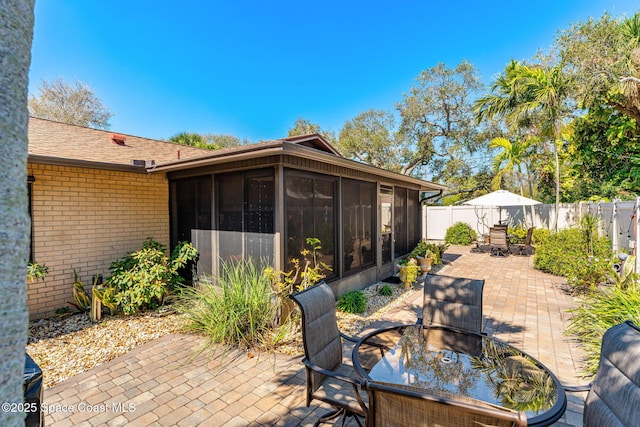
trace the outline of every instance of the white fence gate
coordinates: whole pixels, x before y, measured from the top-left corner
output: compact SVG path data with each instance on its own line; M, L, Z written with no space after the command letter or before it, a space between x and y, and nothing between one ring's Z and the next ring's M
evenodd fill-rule
M422 209L423 219L423 238L430 240L444 240L446 231L449 227L457 222L462 222L467 224L479 234L488 234L490 227L500 221L514 227L521 224L526 228L531 227L552 229L554 225L554 204L540 204L532 206L489 207L465 205L451 206L427 206ZM612 202L561 204L558 211L558 229L568 228L579 224L580 218L587 213L598 218L600 235L606 236L611 240L613 252L620 252L624 250L637 256L637 242L640 235L640 197L633 201L616 201ZM640 257L637 257L636 271L640 271Z

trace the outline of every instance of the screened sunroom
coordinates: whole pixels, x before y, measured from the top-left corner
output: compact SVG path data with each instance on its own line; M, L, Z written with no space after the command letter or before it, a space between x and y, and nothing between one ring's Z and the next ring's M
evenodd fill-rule
M444 187L429 182L380 169L344 158L319 135L307 135L214 151L210 155L158 165L153 172L167 172L170 189L171 245L187 240L193 242L199 252L197 275L216 275L220 261L250 258L256 262L286 271L291 268L290 259L299 258L307 238L319 238L321 245L317 258L329 267L325 273L336 294L361 288L394 274L394 260L407 254L421 237L420 195L424 192L441 191Z

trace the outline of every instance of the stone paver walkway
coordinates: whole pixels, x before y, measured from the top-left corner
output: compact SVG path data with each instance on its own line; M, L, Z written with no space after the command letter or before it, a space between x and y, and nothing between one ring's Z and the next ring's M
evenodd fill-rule
M70 379L45 391L44 401L47 406L46 425L52 427L73 426L310 426L328 409L326 405L306 407L304 397L304 374L299 356L249 354L244 352L234 352L211 357L210 352L193 356L202 343L200 338L188 335L169 335L143 345L107 363ZM561 289L562 279L533 270L533 257L491 257L487 254L470 253L468 247L450 247L445 257L452 263L440 270L438 274L485 279L484 298L484 328L486 332L522 349L537 358L554 372L564 384L584 383L576 375L580 353L574 344L561 334L567 323L566 310L573 306L573 300ZM414 295L369 328L392 323L414 323L422 304L421 285ZM582 427L582 401L585 395L570 395L567 413L555 426ZM351 347L345 347L345 356L350 356Z

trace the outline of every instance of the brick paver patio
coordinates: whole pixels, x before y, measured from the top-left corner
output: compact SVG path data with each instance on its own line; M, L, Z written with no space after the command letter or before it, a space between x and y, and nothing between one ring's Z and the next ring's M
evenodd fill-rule
M169 335L143 345L122 356L46 390L44 400L47 406L46 425L51 427L68 426L286 426L311 426L328 407L314 405L307 409L304 398L304 374L299 356L249 354L235 351L215 358L206 353L194 356L201 343L200 337L186 335ZM487 254L470 253L468 247L450 247L445 257L452 263L443 268L438 274L485 279L484 298L484 328L486 332L522 349L538 359L548 367L566 384L584 383L576 374L580 352L572 342L562 335L567 321L566 310L573 306L573 300L561 289L562 279L532 269L533 257L491 257ZM394 322L413 324L422 305L420 284L414 296L386 315L375 327ZM582 426L582 396L568 395L569 403L567 413L555 426ZM351 347L346 347L345 356L350 357Z

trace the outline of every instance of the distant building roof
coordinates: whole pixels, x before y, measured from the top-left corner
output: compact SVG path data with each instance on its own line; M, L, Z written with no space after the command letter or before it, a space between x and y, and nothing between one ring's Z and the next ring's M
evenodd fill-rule
M105 167L109 165L120 166L132 166L134 159L139 166L152 163L165 163L174 160L196 157L208 154L210 150L196 148L165 141L156 140L118 133L112 131L95 129L31 117L30 116L28 132L28 152L30 161L44 161L48 163L71 161L98 163Z

